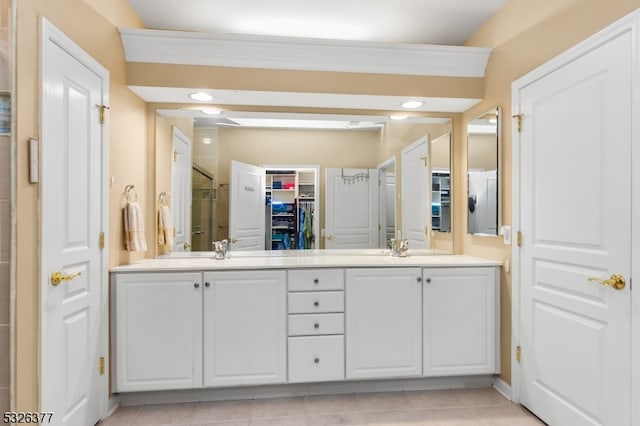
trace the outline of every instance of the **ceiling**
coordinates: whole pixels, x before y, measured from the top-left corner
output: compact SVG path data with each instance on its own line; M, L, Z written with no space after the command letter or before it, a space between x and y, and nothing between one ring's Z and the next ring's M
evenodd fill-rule
M325 0L318 2L295 0L180 0L129 0L130 4L148 29L205 33L214 37L261 36L293 37L297 38L372 43L394 47L402 44L460 46L489 18L504 4L506 0L399 0L392 1L348 0ZM363 96L317 93L302 93L226 91L210 86L209 90L214 96L214 103L230 105L329 108L339 106L362 110L403 110L399 105L412 97L405 96ZM182 102L193 89L138 86L130 88L147 102ZM462 112L477 103L479 99L458 99L422 96L419 100L425 103L413 111Z

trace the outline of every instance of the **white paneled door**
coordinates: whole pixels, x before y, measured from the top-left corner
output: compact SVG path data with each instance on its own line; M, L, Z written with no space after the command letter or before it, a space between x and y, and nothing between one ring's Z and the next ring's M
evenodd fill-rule
M106 153L101 115L107 102L109 75L107 71L47 21L42 22L42 170L41 189L42 217L41 240L41 284L40 411L54 413L45 423L68 426L94 425L103 414L106 388L106 376L100 358L106 356L104 320L106 305L106 261L100 242L105 223L105 195Z
M376 248L378 244L378 204L377 171L373 169L337 169L327 168L326 173L325 222L325 248L330 249L338 248L342 249L353 248Z
M631 425L631 359L630 336L631 213L632 67L634 39L630 30L611 32L588 45L574 50L530 76L513 83L515 113L522 114L521 133L515 132L518 153L515 162L520 168L520 182L514 197L519 206L522 246L515 249L514 258L520 257L519 273L513 280L520 280L520 401L549 425Z
M266 191L265 170L261 167L232 160L231 167L229 225L229 236L232 250L265 250L265 197Z
M173 127L172 144L173 154L173 158L171 174L172 178L171 189L171 206L175 232L173 251L181 251L188 250L191 246L191 210L192 202L191 198L192 162L192 144L190 139L182 132L178 128Z
M430 207L431 195L431 182L428 164L428 136L424 136L402 150L401 159L401 170L402 178L401 182L402 202L402 238L408 240L409 248L420 249L428 247L428 231L431 215Z

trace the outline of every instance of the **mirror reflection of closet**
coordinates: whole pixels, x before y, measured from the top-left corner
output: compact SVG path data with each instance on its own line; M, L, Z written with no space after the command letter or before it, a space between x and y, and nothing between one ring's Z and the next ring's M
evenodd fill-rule
M451 133L447 133L431 141L431 183L432 187L431 202L431 229L437 232L452 233L451 206Z
M467 160L467 200L468 234L497 236L499 228L500 194L499 182L500 122L500 108L495 108L468 123L467 130L468 155Z
M378 198L379 204L379 222L380 226L379 230L380 234L378 239L380 248L386 248L390 239L395 237L396 223L396 183L395 158L392 157L378 166L378 182L379 194Z

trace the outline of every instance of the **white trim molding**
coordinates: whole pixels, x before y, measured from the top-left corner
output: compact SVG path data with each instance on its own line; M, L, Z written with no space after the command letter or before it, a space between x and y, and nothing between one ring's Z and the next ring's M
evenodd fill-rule
M487 64L492 48L351 41L263 36L226 35L219 36L208 33L119 28L127 62L134 62L235 67L319 71L458 77L484 77Z

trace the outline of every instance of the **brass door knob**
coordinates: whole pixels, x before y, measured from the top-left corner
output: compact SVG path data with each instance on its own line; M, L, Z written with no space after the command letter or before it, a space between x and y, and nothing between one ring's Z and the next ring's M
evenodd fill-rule
M80 275L81 275L81 272L76 272L71 274L65 275L58 271L56 271L52 273L50 277L50 281L53 286L58 286L61 282L65 281L69 281L75 278Z
M614 274L608 279L603 280L597 277L589 277L587 281L594 281L602 285L611 287L617 290L621 290L624 289L626 284L625 279L622 275L618 274Z
M328 235L326 238L328 240L333 240L334 237L332 235Z

